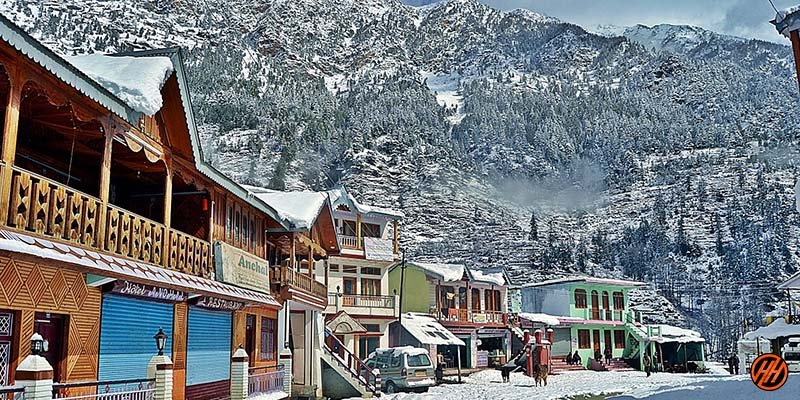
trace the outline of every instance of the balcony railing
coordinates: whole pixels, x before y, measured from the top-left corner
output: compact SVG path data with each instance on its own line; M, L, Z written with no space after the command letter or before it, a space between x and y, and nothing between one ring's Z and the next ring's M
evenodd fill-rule
M394 296L364 295L342 295L342 305L346 307L353 307L378 308L394 309L395 305L395 300Z
M358 250L359 248L359 238L355 236L339 235L340 245L342 248Z
M327 299L327 287L312 277L295 271L291 268L286 266L271 266L271 283L275 284L291 286L324 299Z
M432 316L441 321L460 322L482 324L507 324L507 313L500 311L488 311L472 310L456 308L447 308L432 313Z
M126 380L87 382L69 383L57 383L53 384L52 398L62 400L151 400L155 399L154 379L145 379L143 380Z
M61 184L17 167L12 167L11 189L4 195L10 196L7 226L50 238L68 241L80 246L103 251L138 261L209 278L214 275L210 261L211 247L209 242L178 231L110 204L105 204L99 199L80 192ZM104 220L106 225L100 230Z

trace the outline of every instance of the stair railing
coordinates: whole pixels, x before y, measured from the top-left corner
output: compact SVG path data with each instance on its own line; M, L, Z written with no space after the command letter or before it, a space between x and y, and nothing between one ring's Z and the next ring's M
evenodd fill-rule
M329 353L336 362L350 373L351 377L357 380L369 391L376 395L380 393L380 387L375 382L379 382L378 373L369 367L358 357L353 353L334 335L327 329L325 331L325 344L323 348L325 352Z

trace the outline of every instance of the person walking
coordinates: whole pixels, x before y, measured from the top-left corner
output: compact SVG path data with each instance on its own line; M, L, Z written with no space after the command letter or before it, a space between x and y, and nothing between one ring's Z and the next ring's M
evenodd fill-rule
M649 377L651 373L650 368L651 370L651 359L649 355L650 354L645 354L643 358L643 363L647 378L648 377Z
M605 350L605 356L606 364L610 364L610 361L611 363L613 357L613 353L610 347L606 347Z
M728 369L730 373L730 374L734 374L733 357L733 355L732 355L727 358Z
M734 374L737 375L739 374L739 369L740 359L739 359L737 354L734 353L732 357L733 367Z

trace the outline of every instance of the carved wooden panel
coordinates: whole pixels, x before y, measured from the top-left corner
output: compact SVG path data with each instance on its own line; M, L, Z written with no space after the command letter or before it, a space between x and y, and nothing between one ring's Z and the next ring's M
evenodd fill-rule
M138 218L133 217L131 223L131 243L130 256L135 259L140 259L142 242L142 221Z
M83 203L80 195L71 192L68 197L67 226L67 239L76 243L81 243L83 215Z
M27 226L30 207L31 181L30 176L26 174L21 175L15 174L12 179L12 196L10 204L10 214L9 222L20 229L25 229Z
M32 223L32 229L39 234L44 234L48 228L48 224L49 214L51 210L50 205L51 189L50 184L46 181L39 181L34 184L33 194L32 211L31 215Z
M110 252L117 253L119 246L119 241L120 237L119 233L120 227L120 212L116 209L108 206L106 218L106 228L105 249Z
M62 367L67 381L91 381L97 379L97 356L99 349L99 341L101 293L99 289L87 286L83 274L71 270L59 268L48 263L36 263L0 256L0 307L12 310L19 310L19 338L28 338L33 334L34 318L36 310L68 315L69 325L64 346L66 355ZM30 345L28 340L20 340L16 345L17 364L29 354Z
M63 238L66 231L66 219L67 197L67 192L65 188L58 186L52 192L51 198L50 225L49 229L52 236L58 238Z

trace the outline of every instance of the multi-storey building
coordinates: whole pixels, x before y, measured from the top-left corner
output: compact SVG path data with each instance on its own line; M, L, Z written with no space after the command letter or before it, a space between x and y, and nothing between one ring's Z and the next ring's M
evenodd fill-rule
M399 311L398 294L389 290L388 269L399 257L399 223L403 216L400 212L361 204L342 187L328 192L333 210L340 248L339 254L329 257L328 306L325 311L327 329L343 343L345 347L363 360L376 348L389 346L388 325L397 319Z
M471 269L459 264L444 264L412 262L394 264L389 271L389 287L401 296L400 312L409 313L427 314L465 343L465 347L455 344L438 344L436 351L443 356L448 367L456 367L460 358L462 368L478 368L500 363L510 355L511 341L511 332L508 328L507 294L509 279L504 270L486 271ZM398 329L396 336L398 341L403 341L402 330ZM403 327L406 332L413 332L414 327ZM427 338L416 338L421 343L426 343ZM402 317L399 325L405 324Z
M230 354L240 345L246 346L252 367L269 370L285 364L288 381L293 369L291 355L283 359L281 352L287 342L294 352L302 352L300 341L318 337L313 321L300 318L295 342L279 330L280 302L286 302L282 317L293 307L325 309L328 290L313 275L330 248L337 249L332 217L302 227L208 165L201 153L180 51L169 49L113 55L93 55L63 59L0 15L0 97L2 136L0 155L0 293L0 385L12 383L11 371L30 353L29 339L35 331L50 343L44 355L54 369L54 381L65 382L146 378L146 364L155 352L153 337L160 328L168 337L164 351L174 362L174 399L224 398L230 386Z

